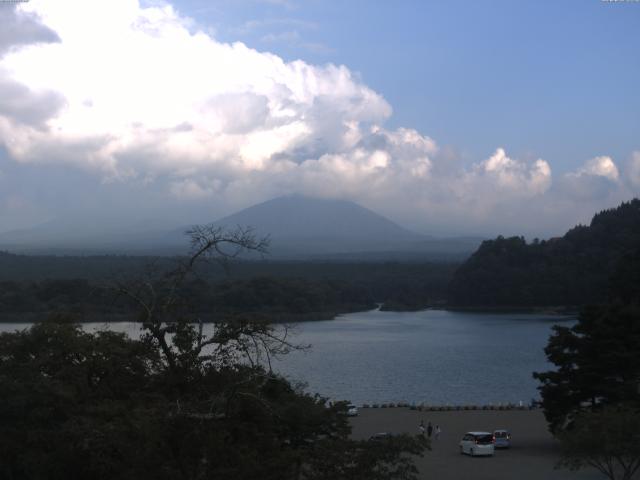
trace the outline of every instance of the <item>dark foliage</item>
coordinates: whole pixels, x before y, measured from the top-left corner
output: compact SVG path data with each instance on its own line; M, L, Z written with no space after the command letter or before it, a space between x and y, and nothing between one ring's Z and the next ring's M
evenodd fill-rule
M527 243L522 237L500 238L483 242L479 249L457 270L449 287L449 296L452 304L462 306L578 306L602 302L607 298L609 278L622 258L640 245L640 200L635 199L614 209L602 211L594 216L589 226L577 226L560 238Z
M578 323L573 327L555 327L545 351L549 360L558 367L557 370L533 374L542 384L540 388L546 417L553 432L566 426L577 412L597 408L602 405L628 403L640 405L640 395L638 391L640 376L640 308L636 306L615 304L607 306L597 306L585 308L581 314Z
M227 364L217 355L182 363L179 374L167 365L152 342L133 341L120 334L104 332L89 335L73 324L42 322L23 332L0 335L0 449L0 479L195 479L199 478L270 479L298 479L415 478L413 463L405 454L422 454L425 445L417 439L402 437L384 445L384 455L376 456L382 447L376 443L350 441L344 405L327 406L322 398L301 393L283 379L261 368L234 363Z
M559 466L574 470L589 467L595 468L610 480L631 480L640 468L640 410L623 406L615 406L593 411L583 412L575 418L572 428L558 435L563 449L563 456Z
M212 321L225 315L231 314L259 312L266 320L277 321L322 318L331 318L336 314L373 308L375 304L369 290L361 286L335 280L311 280L294 278L258 277L246 280L224 281L210 283L201 279L194 279L181 285L179 293L190 311L205 321ZM55 279L36 283L0 282L0 320L12 320L26 314L73 313L91 322L128 315L133 305L130 299L116 295L112 287L107 285L96 285L82 279Z
M183 299L188 303L190 311L205 321L211 321L228 314L251 313L260 312L265 319L276 322L333 318L337 314L374 308L376 303L384 303L386 309L403 310L418 309L443 303L447 285L456 266L445 264L401 264L280 263L234 262L230 275L222 277L219 271L206 266L196 268L198 274L180 286ZM129 298L115 296L112 286L97 278L52 278L36 281L0 280L0 321L33 321L45 314L60 312L71 313L86 321L122 320L130 312L133 304ZM154 265L157 271L174 268L177 260L157 259ZM55 257L36 257L43 262L43 270L51 262L63 261ZM145 271L132 268L125 277L139 276ZM90 265L97 260L94 256L84 260ZM30 263L33 257L16 257ZM72 267L77 260L67 259Z
M556 370L533 374L543 384L539 387L543 400L543 407L552 431L556 432L570 425L574 417L581 411L596 410L604 406L622 404L640 407L640 294L640 279L637 268L640 252L639 248L621 258L610 283L608 304L584 307L577 323L572 327L555 327L545 351L549 360L557 366Z

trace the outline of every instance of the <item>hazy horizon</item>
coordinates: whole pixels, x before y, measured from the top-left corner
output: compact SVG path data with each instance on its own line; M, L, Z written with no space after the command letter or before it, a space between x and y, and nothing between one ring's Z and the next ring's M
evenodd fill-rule
M66 238L78 237L77 245L83 244L82 238L104 233L116 235L136 235L148 233L174 233L178 230L187 230L194 225L217 224L232 229L238 226L254 228L265 223L280 223L271 210L266 218L246 214L269 204L272 210L279 201L288 199L305 201L334 202L336 206L342 204L356 206L379 216L408 233L435 239L460 238L493 238L499 236L523 236L530 241L535 238L544 239L561 236L568 230L577 225L588 225L593 217L599 210L587 215L584 219L575 221L564 230L547 235L537 235L533 232L494 230L483 234L463 229L440 232L429 230L414 229L390 217L381 214L358 203L338 198L325 198L295 193L271 198L266 200L215 218L208 218L205 214L200 218L193 214L175 218L164 218L159 215L140 218L130 218L118 212L106 212L97 219L90 217L91 213L87 212L61 218L55 218L24 227L0 231L0 247L2 247L5 234L17 234L23 232L29 235L35 235L36 243L47 242L49 235L64 232ZM314 225L315 219L310 216L303 220L312 231L332 228L328 218L321 218L321 225ZM282 231L276 228L262 233L277 237L291 235L289 229ZM344 213L339 207L334 211L339 221L345 221L339 217ZM236 221L237 217L252 221Z

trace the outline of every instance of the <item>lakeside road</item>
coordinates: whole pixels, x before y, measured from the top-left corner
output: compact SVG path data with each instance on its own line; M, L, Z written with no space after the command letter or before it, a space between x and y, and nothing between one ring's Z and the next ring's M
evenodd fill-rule
M426 452L424 458L418 458L416 464L420 471L420 479L453 480L469 478L475 480L499 480L503 479L534 480L600 480L604 477L594 469L585 469L581 471L555 470L554 466L559 458L558 445L548 431L542 410L520 410L498 411L491 410L455 411L419 411L406 408L361 408L358 417L351 417L352 436L357 439L365 439L378 432L418 434L420 420L441 426L442 432L438 441L432 438L432 450ZM470 457L459 453L458 443L466 431L492 431L496 429L508 429L512 434L512 448L505 450L496 450L494 457Z

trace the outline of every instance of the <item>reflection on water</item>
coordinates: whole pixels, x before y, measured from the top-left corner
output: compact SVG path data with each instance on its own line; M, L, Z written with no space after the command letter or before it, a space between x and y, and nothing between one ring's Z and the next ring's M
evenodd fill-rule
M436 404L475 404L527 402L538 394L532 372L549 369L543 350L554 323L571 322L571 318L560 316L524 314L467 313L433 310L418 312L392 312L372 311L343 315L332 321L306 322L295 325L293 341L300 344L311 344L311 350L286 355L274 363L274 368L292 380L305 382L309 391L316 392L334 399L348 399L356 403L410 402ZM134 323L116 323L108 326L111 330L124 332L134 337L139 335L141 325ZM1 332L25 328L27 324L0 324ZM85 324L88 330L104 329L105 324Z

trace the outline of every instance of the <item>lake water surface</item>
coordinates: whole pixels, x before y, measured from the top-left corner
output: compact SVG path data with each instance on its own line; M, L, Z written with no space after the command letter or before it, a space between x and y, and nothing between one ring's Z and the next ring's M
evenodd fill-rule
M543 351L554 324L575 322L572 317L529 314L464 313L439 310L427 310L418 312L392 312L372 311L343 315L332 321L302 323L297 326L298 339L313 346L309 352L294 352L277 364L277 368L291 378L306 381L310 390L338 399L348 399L358 404L369 403L400 402L438 404L476 404L529 402L533 397L538 398L537 383L532 377L532 371L543 371L550 368Z
M293 341L300 344L311 344L310 350L292 352L274 363L274 368L292 380L306 382L309 392L317 392L334 399L348 399L357 404L395 402L424 403L441 405L486 404L528 402L538 395L532 372L550 369L543 351L554 324L573 322L571 317L533 314L464 313L439 310L428 310L417 312L393 312L371 311L340 315L335 320L300 323L295 325ZM135 323L109 324L112 330L126 332L132 336L138 336L140 325ZM11 331L29 326L24 324L0 324L0 331ZM105 324L85 324L88 330L103 328Z

